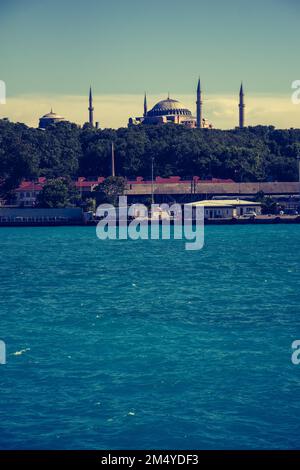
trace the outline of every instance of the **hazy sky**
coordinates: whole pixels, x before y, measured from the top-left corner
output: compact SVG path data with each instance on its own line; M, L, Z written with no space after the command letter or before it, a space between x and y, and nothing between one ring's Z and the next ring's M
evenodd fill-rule
M82 122L87 120L84 99L92 83L97 105L95 112L103 127L126 125L128 117L142 109L142 93L147 90L151 104L169 91L172 97L183 97L194 113L194 92L198 75L201 75L206 103L206 114L219 128L236 126L236 100L241 79L245 85L249 113L248 122L254 123L269 122L281 127L300 126L300 106L291 105L291 82L300 78L300 61L298 52L300 7L298 0L216 0L212 1L194 0L86 0L0 0L0 80L5 80L7 87L7 104L0 107L0 114L34 125L40 112L46 113L50 105L67 118ZM230 113L231 99L234 109ZM121 104L118 109L118 98Z

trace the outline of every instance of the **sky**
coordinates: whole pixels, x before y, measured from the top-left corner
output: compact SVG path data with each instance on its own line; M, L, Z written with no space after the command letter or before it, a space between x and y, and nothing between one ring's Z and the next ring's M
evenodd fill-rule
M247 124L272 124L278 127L300 127L300 106L291 103L291 83L300 78L300 63L298 51L300 2L296 0L213 0L147 0L25 0L0 0L0 80L5 81L7 94L6 104L0 104L0 117L5 116L37 127L39 117L49 111L51 107L66 118L81 124L87 120L87 98L89 86L92 85L95 99L95 117L102 127L126 126L130 116L142 115L144 91L148 91L149 108L169 92L172 98L179 99L195 113L195 90L199 74L203 87L204 114L217 128L230 128L237 125L237 106L239 86L243 80L246 96Z

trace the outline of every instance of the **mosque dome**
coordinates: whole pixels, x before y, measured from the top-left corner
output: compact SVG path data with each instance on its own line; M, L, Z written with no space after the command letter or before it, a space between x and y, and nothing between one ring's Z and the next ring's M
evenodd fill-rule
M54 113L51 109L51 111L43 116L42 119L46 119L59 120L64 120L64 118L56 113Z
M53 112L52 108L51 111L40 118L39 128L44 129L48 126L54 123L65 121L65 118Z
M186 108L183 104L176 100L172 99L168 98L157 103L147 114L147 116L151 116L151 117L155 116L174 115L192 116L192 114L190 110Z

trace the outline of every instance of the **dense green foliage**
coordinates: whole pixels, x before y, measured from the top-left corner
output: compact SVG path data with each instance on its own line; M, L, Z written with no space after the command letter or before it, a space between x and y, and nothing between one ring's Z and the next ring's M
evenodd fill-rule
M262 214L277 214L279 211L284 209L284 207L283 207L271 197L270 196L266 196L263 191L261 191L256 194L255 200L261 203Z
M116 174L128 177L142 176L149 179L151 172L151 158L155 157L155 174L164 177L174 175L185 177L196 175L204 179L212 177L223 178L231 178L237 181L297 181L297 158L300 154L300 129L276 130L272 127L258 126L241 130L237 129L228 131L187 129L182 126L171 125L161 126L141 126L128 128L97 130L85 125L82 129L71 123L60 123L49 127L46 131L30 128L22 124L14 124L0 119L0 186L4 192L17 186L22 178L67 176L71 178L79 176L93 177L98 176L109 176L111 172L111 141L115 142Z
M62 208L77 203L79 199L79 195L75 189L73 184L66 179L58 179L48 180L47 184L45 184L41 192L39 193L37 202L39 207L48 208Z
M123 195L126 187L126 182L124 178L115 176L111 176L107 178L98 186L97 191L103 194L103 202L112 203L115 207L117 204L119 196Z

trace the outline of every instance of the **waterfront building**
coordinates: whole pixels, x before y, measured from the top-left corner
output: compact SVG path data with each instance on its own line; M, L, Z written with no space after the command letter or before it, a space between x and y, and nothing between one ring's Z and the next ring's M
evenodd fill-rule
M203 180L196 175L190 179L182 179L178 176L174 176L167 178L163 178L156 176L153 181L139 177L127 180L125 193L131 201L138 202L148 200L151 196L153 187L156 202L168 202L170 197L178 202L188 202L202 198L203 199L210 197L219 198L249 198L254 199L257 193L263 191L265 195L270 196L274 199L290 209L299 210L299 182L267 182L237 183L230 179L225 179L213 178L209 180ZM20 185L14 192L15 196L15 200L11 199L10 204L15 204L25 207L34 207L36 204L37 197L46 182L46 178L41 177L34 181L23 181ZM92 197L98 185L104 181L105 177L101 177L91 178L79 177L73 183L82 198ZM2 201L3 205L8 202Z
M18 225L35 224L59 224L63 225L68 224L81 224L83 221L83 212L82 208L28 208L4 207L0 209L0 224Z
M42 190L47 181L46 177L40 177L33 181L28 181L24 180L14 192L15 196L15 204L20 207L35 207L37 203L37 199L39 194ZM102 183L105 179L104 177L100 177L91 179L88 179L84 177L78 177L73 183L75 188L79 193L81 197L90 197L97 186Z
M219 200L215 200L204 200L190 203L185 205L195 208L200 207L204 207L204 217L207 219L230 219L234 217L249 217L252 215L261 215L261 204L256 202L243 200L239 199L223 199Z
M46 181L46 177L41 177L34 181L23 181L20 185L15 191L16 200L16 204L21 207L34 207L36 204L37 198L40 192L41 192Z

